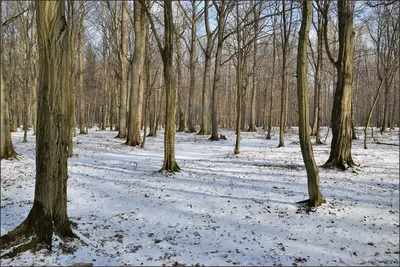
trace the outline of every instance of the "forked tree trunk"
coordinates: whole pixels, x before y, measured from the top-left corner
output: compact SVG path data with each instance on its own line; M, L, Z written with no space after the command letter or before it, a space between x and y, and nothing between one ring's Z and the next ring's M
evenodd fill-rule
M337 80L332 112L331 121L332 132L333 138L332 137L330 156L324 167L330 168L335 167L342 169L346 169L346 167L351 167L355 165L353 161L351 153L352 141L352 132L351 111L353 72L353 17L354 3L347 1L338 1L339 35L339 45L338 60L334 61L330 53L326 38L327 24L327 9L324 13L324 40L328 56L335 66L337 71Z
M312 2L307 0L302 0L302 20L299 35L297 61L297 89L299 118L299 137L302 154L307 173L308 191L309 196L308 205L312 207L320 206L324 201L319 186L319 173L315 161L309 133L309 120L308 97L307 51L307 45L311 21L312 19Z
M68 139L70 127L70 119L68 110L69 102L68 70L70 66L68 36L68 26L65 19L65 1L36 1L36 16L38 36L39 66L38 127L36 138L36 180L33 207L24 222L14 230L1 237L1 248L19 241L23 238L34 237L30 242L15 249L11 254L33 248L40 242L51 248L53 232L62 237L73 236L67 214L67 159Z
M146 10L154 36L155 36L160 53L162 57L164 69L164 81L166 92L165 123L164 146L164 161L160 172L165 172L172 173L180 171L180 169L175 158L175 88L174 83L173 60L173 44L174 28L173 19L172 0L166 0L164 3L164 46L162 45L161 40L156 30L154 22L148 9ZM142 0L141 4L145 1Z

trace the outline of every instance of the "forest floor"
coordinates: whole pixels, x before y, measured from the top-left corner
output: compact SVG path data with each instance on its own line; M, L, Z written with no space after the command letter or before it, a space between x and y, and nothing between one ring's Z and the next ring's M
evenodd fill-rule
M75 231L81 238L65 244L54 236L53 251L26 252L11 259L2 259L0 265L65 265L88 261L95 265L171 265L177 262L187 265L379 265L399 266L399 147L370 142L368 151L363 149L362 128L358 129L359 139L353 142L353 158L361 167L344 172L320 169L321 191L328 202L314 211L307 211L295 203L307 199L307 179L298 141L297 128L290 128L285 138L286 147L278 148L278 131L270 141L261 129L254 133L242 132L241 155L233 155L235 133L226 129L220 130L229 140L213 142L195 134L176 133L176 157L182 172L172 175L158 174L163 162L163 131L155 138L147 138L145 149L127 147L122 140L114 138L117 132L98 131L94 127L87 135L78 135L74 140L74 157L69 160L68 199L68 212L70 219L76 223ZM20 129L11 135L20 160L1 160L1 236L13 229L26 218L33 202L35 179L35 137L29 132L28 143L22 143L23 133ZM328 159L330 134L326 145L313 146L317 163L321 165ZM381 136L375 129L375 137L381 142L399 144L399 127ZM326 128L322 135L324 141Z

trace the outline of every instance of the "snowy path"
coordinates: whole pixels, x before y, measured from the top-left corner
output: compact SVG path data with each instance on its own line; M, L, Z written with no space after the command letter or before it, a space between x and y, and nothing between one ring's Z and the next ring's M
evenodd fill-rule
M306 175L295 129L291 130L285 141L286 147L277 148L277 136L267 141L261 129L256 133L242 133L241 152L239 156L232 155L235 137L232 131L222 130L229 140L215 142L207 141L207 137L184 133L176 133L176 156L182 172L172 176L162 175L156 172L163 164L163 132L156 138L147 138L146 149L126 147L122 140L114 138L116 132L92 130L86 135L78 135L74 141L76 156L69 160L68 203L68 214L77 225L76 231L85 238L66 245L56 241L53 253L40 252L34 255L27 252L13 259L2 260L0 265L65 265L83 261L101 265L170 265L177 261L182 264L219 265L388 265L399 266L399 149L395 146L369 144L369 150L362 149L362 137L353 143L353 159L362 166L356 171L339 172L332 170L320 170L322 192L328 203L314 212L306 213L293 203L307 198ZM13 133L13 141L21 161L1 161L1 235L16 227L27 215L33 202L35 170L34 136L30 133L28 143L22 143L23 132ZM330 145L314 146L317 165L323 164L328 158ZM399 143L399 128L378 139Z

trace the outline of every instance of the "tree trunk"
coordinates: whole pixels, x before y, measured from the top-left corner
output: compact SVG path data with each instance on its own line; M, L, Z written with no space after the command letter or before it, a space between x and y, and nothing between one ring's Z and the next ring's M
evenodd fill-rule
M3 64L4 60L3 49L3 29L2 27L3 23L2 19L2 15L0 17L0 40L2 40L0 43L0 59L2 63L0 66L0 71L1 89L0 93L1 99L1 112L0 116L1 120L0 125L0 131L1 133L0 138L1 144L0 148L1 152L1 159L6 159L15 158L17 154L14 150L11 138L10 126L9 115L8 101L6 92L3 80ZM2 4L0 4L0 14L2 14L2 8Z
M81 16L79 29L78 36L78 48L79 66L78 77L79 83L78 87L79 105L79 124L80 134L86 134L85 129L84 123L85 121L85 103L84 99L83 82L83 73L84 57L83 53L84 53L83 49L84 29L84 24L85 8L83 2L80 3L81 7Z
M252 89L251 96L250 117L250 122L248 131L251 132L255 132L256 130L255 122L256 116L256 100L257 84L257 80L256 73L257 75L258 49L258 43L259 27L259 23L258 21L260 12L255 9L254 7L253 14L255 20L254 23L254 29L255 33L254 42L253 60L252 79Z
M133 3L135 4L134 15L135 39L135 44L131 72L131 88L129 110L129 123L128 134L126 142L127 145L134 146L140 145L141 141L140 134L140 127L142 118L143 96L144 91L143 87L144 77L143 73L144 61L146 34L147 25L146 24L146 14L139 0L137 0Z
M20 252L34 247L39 243L43 243L51 250L53 231L61 237L73 236L67 214L67 177L68 139L70 127L69 106L69 88L68 84L69 54L69 36L65 18L65 1L36 1L36 16L38 36L39 66L38 128L36 138L36 180L33 206L26 220L14 230L1 237L1 247L19 242L21 237L27 238L33 236L32 240L27 244L22 245L11 253Z
M308 205L312 207L320 206L324 201L319 186L319 173L314 158L313 151L310 139L309 128L308 92L307 55L307 45L311 21L312 19L312 2L307 0L302 0L302 20L299 35L297 61L297 91L298 99L299 121L299 135L302 154L307 173L308 191L309 196Z
M330 156L324 167L330 168L334 167L342 169L346 169L346 167L351 167L355 165L351 156L352 138L351 106L352 96L353 68L353 3L349 1L338 1L339 35L339 48L338 59L335 64L337 72L337 80L332 112L331 119L332 137ZM325 12L324 17L324 32L326 33L327 14ZM326 35L324 35L325 45L327 49L327 53L330 55L327 44Z
M284 147L284 135L286 123L285 119L286 107L286 91L287 93L286 84L286 72L287 56L288 42L289 36L287 30L285 3L285 0L282 0L283 12L282 16L283 18L283 35L282 42L283 40L282 47L282 63L281 86L281 101L280 122L280 126L279 143L278 147Z
M197 56L196 49L197 49L196 44L197 19L196 1L192 1L192 8L191 27L191 31L190 54L189 64L190 74L190 85L189 94L188 117L188 133L192 133L196 132L194 100L196 87L196 60Z
M165 44L162 55L164 67L164 79L166 91L166 105L165 124L164 147L164 162L160 172L168 172L172 173L180 170L175 158L175 88L174 84L173 61L173 21L172 0L166 0L164 3L165 42Z
M241 86L242 77L241 76L241 64L242 66L241 57L241 52L242 54L241 45L241 32L239 26L239 2L237 2L236 5L237 16L236 23L237 45L238 45L237 50L237 61L236 78L237 92L236 103L237 107L236 128L236 140L235 145L234 154L240 154L240 142L241 122L241 116L242 112L241 111L242 107L241 94L242 89Z
M69 81L69 95L70 101L69 109L70 119L70 129L68 139L69 139L68 148L68 157L72 157L73 153L73 139L75 131L75 85L74 83L76 71L75 60L75 44L76 46L75 39L76 35L75 20L75 6L74 1L68 0L68 18L70 22L70 27L69 36L70 40L69 47L70 51L69 52L70 60Z
M178 132L184 132L186 127L186 122L184 108L185 105L184 88L182 84L183 77L182 76L182 69L181 65L182 59L181 38L182 38L180 34L176 34L177 56L176 69L177 67L177 81L178 103L178 108L179 112L178 117L179 117Z
M126 44L126 18L127 0L122 0L122 7L121 14L122 12L121 27L121 35L120 46L121 48L118 55L120 62L120 73L121 77L120 86L119 112L119 132L117 137L123 139L127 137L127 129L126 131L127 122L126 118L127 116L126 112L127 106L127 60L126 55L127 51Z
M199 135L209 135L210 133L209 109L209 104L210 78L211 60L213 43L212 36L209 25L208 4L208 0L205 6L205 18L207 41L206 48L204 52L205 56L204 70L203 75L203 80L202 103L202 116L201 127Z
M275 74L276 54L276 30L277 18L278 17L274 16L273 25L273 56L272 61L273 59L272 66L272 74L271 81L270 100L269 114L268 121L268 130L266 139L271 139L272 121L272 117L273 97L273 91L275 88Z

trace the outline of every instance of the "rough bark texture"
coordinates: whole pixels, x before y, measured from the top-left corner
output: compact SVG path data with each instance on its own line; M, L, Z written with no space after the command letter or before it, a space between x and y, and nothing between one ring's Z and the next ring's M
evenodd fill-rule
M173 21L172 0L166 0L164 4L165 41L164 51L162 56L164 67L164 79L166 91L166 107L165 126L164 149L164 162L161 172L176 172L180 170L175 158L175 147L174 149L175 141L175 88L174 84L173 61Z
M38 128L36 139L36 176L35 193L33 206L26 220L14 230L1 238L1 247L12 245L20 238L34 236L32 241L17 248L14 253L35 247L40 242L51 248L53 231L61 237L73 236L67 214L67 153L70 122L68 109L69 101L68 70L70 66L68 38L68 26L65 19L65 1L36 1L36 14L38 38L39 61Z
M347 1L338 1L339 35L339 46L338 61L333 61L327 45L326 31L327 13L324 14L324 35L325 44L328 56L335 65L337 72L337 80L332 112L331 121L332 132L333 138L332 137L330 156L324 167L330 168L335 167L342 169L355 165L351 156L352 138L351 105L352 97L353 67L353 15L354 3Z
M137 0L133 3L135 4L134 15L135 40L135 44L131 72L131 89L129 103L129 122L128 133L126 143L127 145L134 146L140 145L141 141L140 134L140 127L142 118L143 96L144 88L143 90L144 77L143 73L146 35L146 31L147 27L146 22L146 14L139 0Z
M307 0L302 0L302 20L299 35L297 61L297 93L298 99L299 121L299 137L302 154L307 173L308 191L309 196L308 205L312 207L320 206L324 201L319 188L319 173L314 158L313 151L310 139L309 128L308 90L307 57L307 45L311 21L312 19L312 2Z
M0 120L1 118L0 127L0 133L1 131L0 138L1 144L0 148L1 152L1 159L8 159L16 157L16 153L14 150L11 137L9 118L8 100L3 80L3 64L0 64L0 69L1 89L0 93L1 97L1 109ZM0 41L3 40L2 16L0 16ZM3 42L1 41L0 44L0 57L2 63L3 61ZM2 14L2 8L0 4L0 14Z

